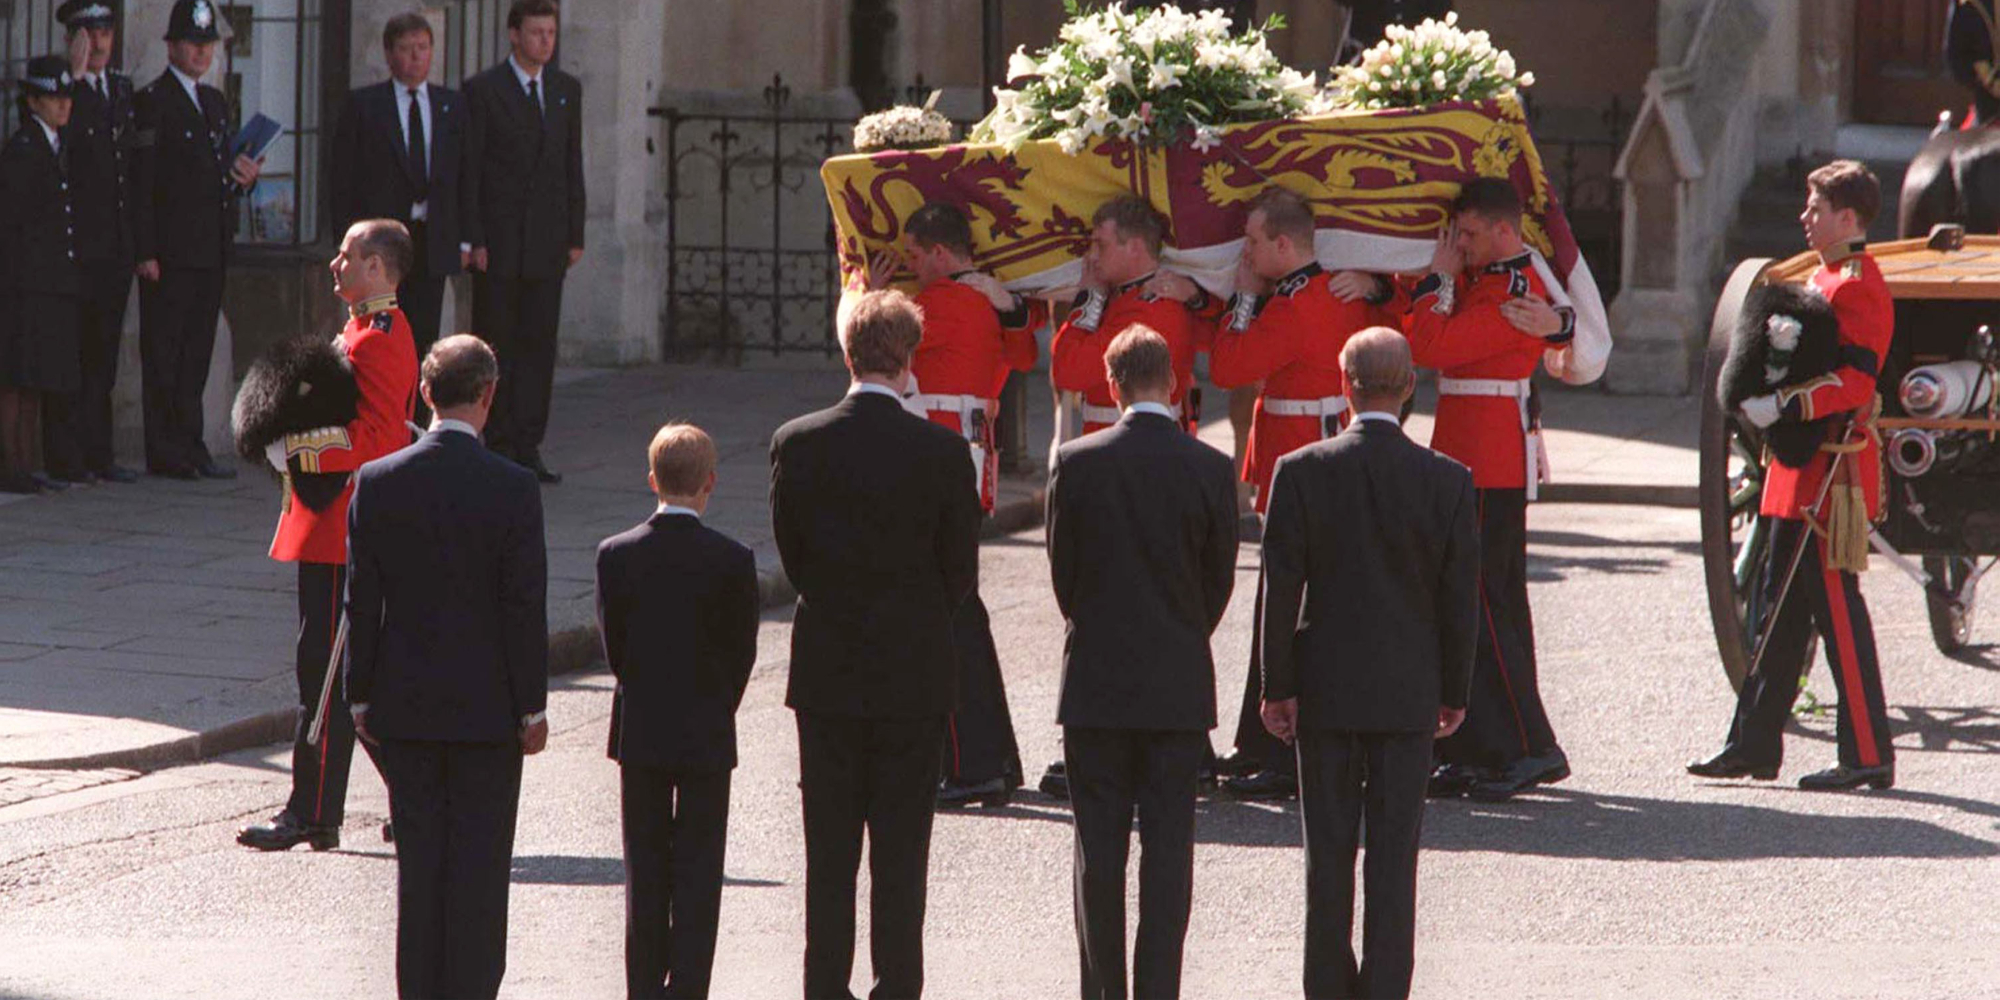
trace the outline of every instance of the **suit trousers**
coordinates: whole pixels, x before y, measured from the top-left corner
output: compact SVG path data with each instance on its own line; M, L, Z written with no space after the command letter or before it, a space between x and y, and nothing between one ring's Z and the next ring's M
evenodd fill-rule
M202 397L214 347L225 273L223 269L186 268L162 265L160 280L140 282L142 390L146 463L149 470L185 469L207 464L212 460L203 440Z
M76 437L83 469L101 472L115 464L112 394L115 388L122 333L133 275L130 262L88 262L83 268L85 287L79 331L81 387L77 402Z
M1209 748L1206 732L1121 730L1069 726L1064 729L1064 754L1074 821L1074 900L1080 963L1080 991L1085 1000L1120 1000L1128 996L1125 954L1126 871L1135 811L1142 853L1139 874L1139 920L1131 969L1131 996L1146 999L1179 996L1185 937L1192 907L1194 816L1198 771Z
M1261 655L1264 585L1261 573L1258 578L1252 622L1252 639L1249 656L1248 670L1234 741L1236 751L1257 761L1261 769L1290 774L1296 769L1296 758L1292 750L1270 734L1264 726L1261 715L1263 687Z
M1543 754L1558 746L1539 692L1535 648L1526 577L1526 497L1524 489L1480 489L1476 491L1480 522L1479 628L1466 720L1459 731L1436 744L1440 761L1483 767L1503 767L1525 756Z
M923 928L929 852L945 717L874 719L798 711L800 777L806 850L806 937L803 987L806 1000L850 997L855 929L855 895L864 829L868 837L871 884L870 953L875 979L870 1000L896 1000L921 996L923 984Z
M563 284L563 275L545 278L501 277L482 272L474 275L474 331L489 343L497 355L501 378L486 433L490 448L528 464L537 459L546 432L552 392Z
M1776 766L1782 762L1782 731L1799 691L1799 678L1807 664L1811 636L1816 624L1839 693L1836 730L1838 763L1850 767L1894 766L1894 754L1871 619L1855 573L1833 570L1823 562L1824 543L1810 536L1803 520L1772 519L1771 545L1777 567L1761 582L1767 607L1778 600L1783 570L1802 541L1806 543L1790 591L1779 608L1762 663L1743 682L1727 745L1749 761Z
M1018 748L987 609L976 592L954 614L952 626L958 661L960 708L948 719L943 774L960 783L975 783L1003 777L1018 782L1023 775Z
M79 435L81 417L79 392L58 392L45 390L41 394L42 416L42 436L44 467L52 476L75 478L85 471Z
M347 573L345 564L298 563L298 599L300 627L296 645L295 675L298 683L300 711L295 733L292 761L292 791L286 808L303 823L316 826L340 826L344 819L344 803L356 737L342 681L337 677L332 688L325 730L319 747L308 744L307 737L315 712L321 709L319 701L339 623ZM374 748L366 747L372 760L375 756Z
M730 795L731 771L686 772L624 763L620 772L622 832L627 877L625 956L628 998L703 998L708 996L719 920Z
M1306 861L1307 901L1304 988L1306 998L1401 998L1409 994L1413 965L1417 859L1433 739L1430 733L1370 733L1300 730L1297 748ZM1356 851L1365 826L1363 948L1358 967L1352 943Z
M400 998L493 998L497 993L505 971L509 885L523 758L519 743L474 743L384 739L378 753L389 789L398 869L397 982Z

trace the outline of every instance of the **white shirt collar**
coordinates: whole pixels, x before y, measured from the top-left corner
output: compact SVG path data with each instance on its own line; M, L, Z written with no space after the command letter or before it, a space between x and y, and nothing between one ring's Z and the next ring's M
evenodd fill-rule
M1148 413L1166 417L1175 420L1179 420L1179 415L1169 406L1155 402L1137 402L1127 408L1127 412L1136 413Z
M480 436L478 431L470 424L464 421L448 418L434 417L430 429L432 433L450 431L466 434L476 438Z
M1358 413L1354 418L1356 423L1363 421L1381 421L1400 426L1400 419L1396 414L1384 411L1371 410Z
M539 80L545 66L531 74L521 66L511 52L508 57L508 62L524 91L529 82Z
M863 393L871 393L884 395L896 400L899 404L903 401L901 394L890 388L876 383L864 382L855 382L850 385L847 395L852 396Z
M693 509L660 501L656 509L656 515L684 515L700 519L700 513Z
M38 116L31 116L36 123L40 126L45 135L51 149L59 154L61 150L61 144L58 131L52 127Z
M198 93L199 82L169 63L168 70L180 83L199 110L200 104Z

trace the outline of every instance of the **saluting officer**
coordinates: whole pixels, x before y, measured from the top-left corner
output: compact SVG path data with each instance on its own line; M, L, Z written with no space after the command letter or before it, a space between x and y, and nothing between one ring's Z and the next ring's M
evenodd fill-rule
M77 334L82 286L75 245L71 188L64 173L61 133L72 109L67 61L58 55L31 58L18 82L20 126L0 149L0 290L0 424L0 448L7 456L7 491L32 493L65 489L74 450L73 416L80 379ZM60 472L59 479L44 473L43 451L47 444L47 468Z
M261 163L244 155L228 160L228 107L223 93L198 81L212 66L218 35L216 6L208 0L176 0L166 34L169 68L134 96L135 143L132 216L140 289L143 398L147 471L177 479L234 478L235 470L216 463L203 442L202 400L220 312L225 270L236 225L236 198L256 183Z
M80 479L128 483L136 481L136 473L116 463L113 448L112 392L115 385L122 334L135 263L130 222L132 144L134 136L134 88L130 77L109 66L116 44L118 6L111 0L67 0L55 14L67 33L73 89L70 125L62 133L75 210L76 242L83 283L80 330L81 380L76 419Z

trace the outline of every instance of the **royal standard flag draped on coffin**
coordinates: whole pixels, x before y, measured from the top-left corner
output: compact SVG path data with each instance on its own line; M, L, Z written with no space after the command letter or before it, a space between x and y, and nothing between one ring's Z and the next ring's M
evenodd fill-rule
M1309 200L1317 214L1316 256L1328 270L1410 271L1425 267L1461 183L1476 177L1501 177L1514 183L1526 208L1523 238L1540 255L1578 315L1577 345L1549 357L1550 371L1571 381L1591 381L1602 369L1610 338L1602 300L1544 171L1518 101L1508 98L1472 103L1451 103L1416 109L1362 112L1224 126L1217 144L1147 148L1122 139L1100 140L1076 154L1065 153L1052 141L1030 141L1011 154L1003 146L970 144L830 158L821 171L832 209L843 279L859 273L870 253L898 242L903 220L927 201L944 201L964 207L972 223L975 263L1018 291L1037 294L1077 282L1096 205L1128 191L1145 198L1170 221L1165 261L1218 295L1230 292L1248 203L1262 188L1275 183Z

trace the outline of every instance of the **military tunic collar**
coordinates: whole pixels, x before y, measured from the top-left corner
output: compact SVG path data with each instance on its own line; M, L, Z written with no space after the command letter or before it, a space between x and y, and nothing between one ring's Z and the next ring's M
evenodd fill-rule
M1839 243L1820 251L1819 255L1824 266L1833 267L1852 257L1866 252L1867 244L1865 240L1853 240Z
M1483 270L1487 273L1498 274L1524 270L1532 266L1532 257L1530 251L1525 250L1511 257L1489 263Z
M357 319L377 313L398 308L397 296L393 292L366 299L354 304L349 307L350 316Z
M1317 275L1325 272L1317 261L1312 261L1288 274L1275 285L1275 293L1290 296L1303 289Z

